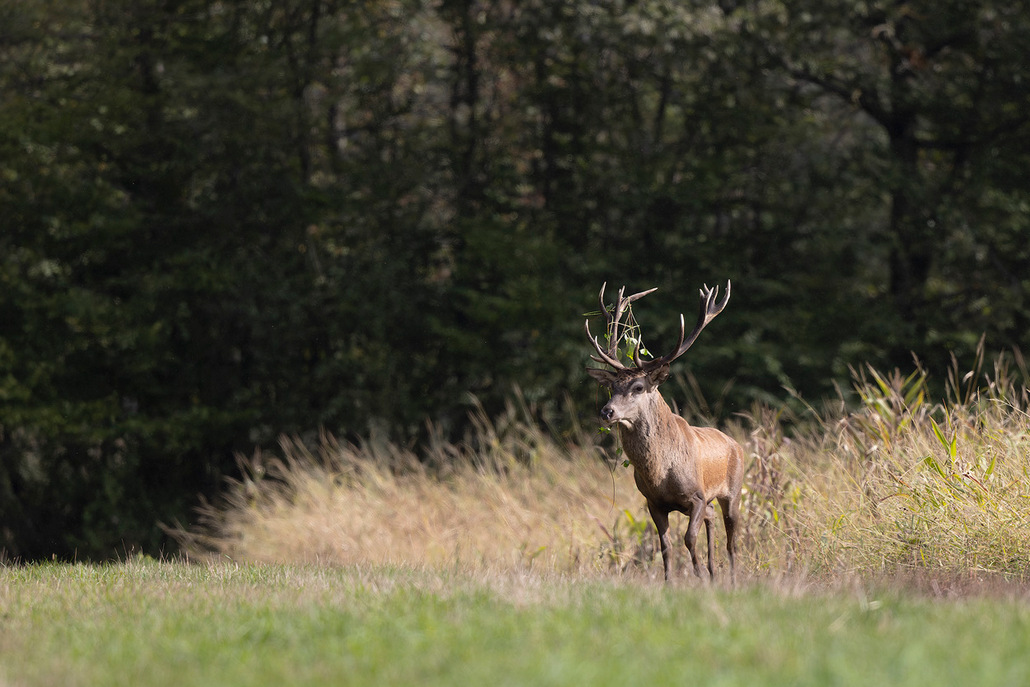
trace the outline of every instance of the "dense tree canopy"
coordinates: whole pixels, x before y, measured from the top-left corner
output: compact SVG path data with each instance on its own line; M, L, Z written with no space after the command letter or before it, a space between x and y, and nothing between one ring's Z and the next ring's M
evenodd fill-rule
M641 305L640 319L653 346L671 345L680 312L694 313L698 285L733 279L734 301L680 367L729 410L784 396L784 384L813 399L829 391L855 364L906 365L912 352L932 366L969 352L983 333L993 351L1027 345L1030 329L1029 189L1020 173L1030 166L1030 9L992 0L625 1L337 0L0 0L0 548L15 556L104 556L131 546L161 547L156 521L185 517L197 494L214 492L237 452L271 444L280 432L311 435L322 429L353 439L375 433L416 441L429 419L444 432L460 432L473 402L496 411L516 386L544 415L569 393L590 414L595 391L582 370L589 352L581 327L602 282L661 290Z

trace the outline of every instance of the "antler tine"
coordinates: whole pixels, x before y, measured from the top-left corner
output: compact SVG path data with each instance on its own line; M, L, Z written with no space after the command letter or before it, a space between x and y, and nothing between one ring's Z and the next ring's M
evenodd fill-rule
M604 293L607 283L608 282L604 282L599 292L598 300L600 311L608 319L609 317L607 308L604 302Z
M610 310L604 302L605 282L600 289L598 297L600 310L606 318L606 331L609 342L608 350L604 350L600 345L598 339L590 333L589 321L585 321L585 329L600 357L591 356L594 360L610 365L619 369L628 369L618 359L619 326L628 306L638 299L653 292L656 288L650 289L625 297L625 286L620 288L614 305ZM639 366L639 343L633 355L634 362Z
M622 314L622 300L625 286L620 288L618 294L615 305L610 311L603 301L603 294L605 282L599 295L599 300L602 312L606 319L606 324L605 333L608 343L608 347L603 356L608 360L617 360L618 356L617 352L618 338L618 327Z
M656 291L659 287L654 287L645 291L639 292L630 296L625 299L625 304L629 304L640 298Z
M600 310L606 319L606 327L605 331L609 341L608 352L603 352L599 347L598 349L606 359L617 359L617 327L622 314L622 306L624 287L620 288L615 306L611 312L604 302L604 293L607 283L604 282L599 292L598 298ZM595 337L591 337L594 341L596 346L597 342Z
M587 319L584 324L587 335L590 340L593 344L599 356L591 356L592 359L598 362L610 365L617 369L627 369L623 364L603 350L599 343L597 338L591 333L589 325L589 319Z
M725 294L721 301L718 298L719 286L711 287L705 285L700 291L700 303L698 320L692 333L685 340L685 323L684 316L680 314L680 334L677 346L671 354L655 360L651 364L669 364L685 353L691 346L707 324L719 314L727 306L731 293L731 283L728 279Z
M619 339L618 332L618 327L625 309L626 302L624 297L625 285L619 289L619 290L613 313L608 317L610 340L610 349L613 355L617 347L617 343Z

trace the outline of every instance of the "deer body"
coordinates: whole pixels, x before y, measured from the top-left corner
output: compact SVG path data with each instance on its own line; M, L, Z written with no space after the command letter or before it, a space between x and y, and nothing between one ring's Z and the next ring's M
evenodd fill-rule
M684 541L692 560L695 575L702 576L695 544L702 521L706 528L709 576L714 578L713 543L714 500L719 502L726 531L731 576L735 578L735 535L743 477L743 449L732 438L714 428L694 427L673 412L657 388L669 377L669 364L689 347L702 329L726 304L728 297L716 305L713 290L702 292L702 313L691 339L684 344L682 326L679 346L672 355L643 363L635 352L636 368L626 367L619 362L612 346L607 353L593 340L603 361L616 369L588 368L588 373L611 391L611 398L601 411L601 421L617 427L626 457L633 466L635 483L645 499L659 536L666 581L670 576L669 512L677 511L686 514L689 519ZM623 307L642 293L624 300L620 291L620 300L615 309L616 316L620 315ZM609 318L609 326L618 327L618 317Z

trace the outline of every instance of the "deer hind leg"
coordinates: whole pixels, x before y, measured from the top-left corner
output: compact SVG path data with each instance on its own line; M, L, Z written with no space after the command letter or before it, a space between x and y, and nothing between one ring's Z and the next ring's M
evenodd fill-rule
M714 507L709 503L705 510L704 524L706 533L707 545L707 562L710 580L714 580L714 521Z
M696 577L702 577L700 565L696 550L696 538L702 522L708 523L706 504L701 496L698 494L691 498L691 505L687 530L684 538L684 542L689 552ZM707 529L709 546L711 546L712 537L711 530Z
M649 501L648 506L649 511L656 528L659 537L660 547L664 569L664 578L667 583L670 578L670 555L669 522L668 513L658 508Z
M723 516L727 540L727 551L730 564L731 584L735 584L736 580L735 569L735 537L736 525L739 519L739 497L732 498L720 498L719 501Z

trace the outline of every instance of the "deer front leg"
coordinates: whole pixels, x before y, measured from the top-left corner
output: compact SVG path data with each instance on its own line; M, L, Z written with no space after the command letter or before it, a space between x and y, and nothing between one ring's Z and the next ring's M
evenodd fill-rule
M700 564L696 551L696 541L698 532L703 521L708 522L706 504L702 495L699 493L691 497L691 506L689 514L689 521L686 533L684 537L684 542L691 558L695 574L698 578L702 577ZM711 534L709 529L709 547L711 544Z
M670 559L669 522L668 513L660 509L648 500L648 508L652 519L654 523L659 537L660 547L664 569L664 577L666 582L670 581Z

